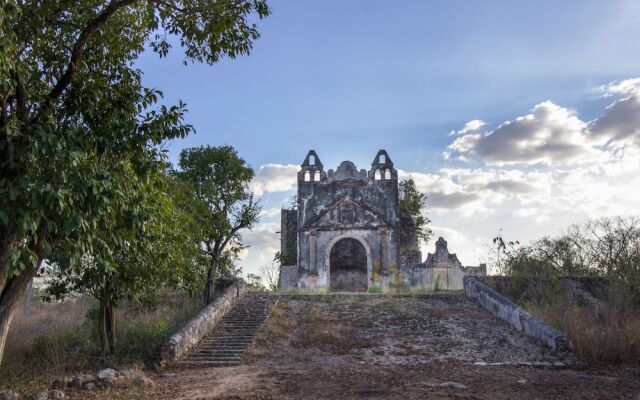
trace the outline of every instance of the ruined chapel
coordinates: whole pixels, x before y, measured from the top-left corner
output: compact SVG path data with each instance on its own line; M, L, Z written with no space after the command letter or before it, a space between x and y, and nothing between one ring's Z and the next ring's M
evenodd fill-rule
M462 267L455 254L449 254L446 242L441 237L436 244L436 253L428 255L427 260L423 263L414 221L411 215L399 206L398 174L391 159L385 150L380 150L375 157L369 170L358 169L351 161L344 161L334 170L325 171L322 163L314 150L310 150L303 162L297 176L297 198L295 206L281 211L281 254L280 287L284 289L291 288L330 288L337 291L368 291L379 288L441 285L441 289L462 289L462 276L486 274L486 267Z

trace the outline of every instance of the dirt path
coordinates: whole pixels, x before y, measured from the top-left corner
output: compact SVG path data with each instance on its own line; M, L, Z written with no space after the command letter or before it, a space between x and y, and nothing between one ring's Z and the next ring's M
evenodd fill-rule
M420 297L354 296L318 296L311 298L290 298L282 301L260 333L242 365L235 367L178 369L168 370L163 377L158 377L156 387L147 393L147 398L168 399L377 398L539 399L640 399L640 368L575 370L570 368L555 369L551 366L575 362L571 357L555 357L529 339L513 331L505 324L498 321L460 293L446 293ZM528 364L541 364L550 366L546 368L528 366Z

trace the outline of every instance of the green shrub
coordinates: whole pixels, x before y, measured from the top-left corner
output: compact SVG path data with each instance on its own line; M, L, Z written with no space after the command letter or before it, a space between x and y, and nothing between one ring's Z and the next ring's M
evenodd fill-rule
M438 274L436 277L436 279L434 285L434 289L435 291L439 291L442 290L442 285L441 276Z

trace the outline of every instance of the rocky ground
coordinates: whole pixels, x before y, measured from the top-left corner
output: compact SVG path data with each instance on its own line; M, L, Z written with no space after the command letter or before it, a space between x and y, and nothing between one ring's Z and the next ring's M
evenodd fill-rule
M444 293L424 296L397 297L364 295L344 295L283 298L262 330L240 366L221 368L170 368L155 378L155 385L145 390L145 397L155 399L188 399L375 398L541 399L640 399L640 368L630 366L610 368L581 367L571 355L553 355L531 340L515 332L460 293Z

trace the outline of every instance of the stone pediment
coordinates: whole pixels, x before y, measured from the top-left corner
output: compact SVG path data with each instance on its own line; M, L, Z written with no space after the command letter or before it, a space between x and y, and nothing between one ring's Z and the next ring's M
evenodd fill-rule
M385 220L370 209L353 199L349 196L345 196L326 209L315 218L309 222L308 227L311 228L375 228L389 225Z
M332 182L343 182L347 181L356 182L361 182L366 183L368 178L367 177L367 173L364 169L359 171L353 163L349 161L343 161L338 167L336 171L330 170L328 171L329 181Z

